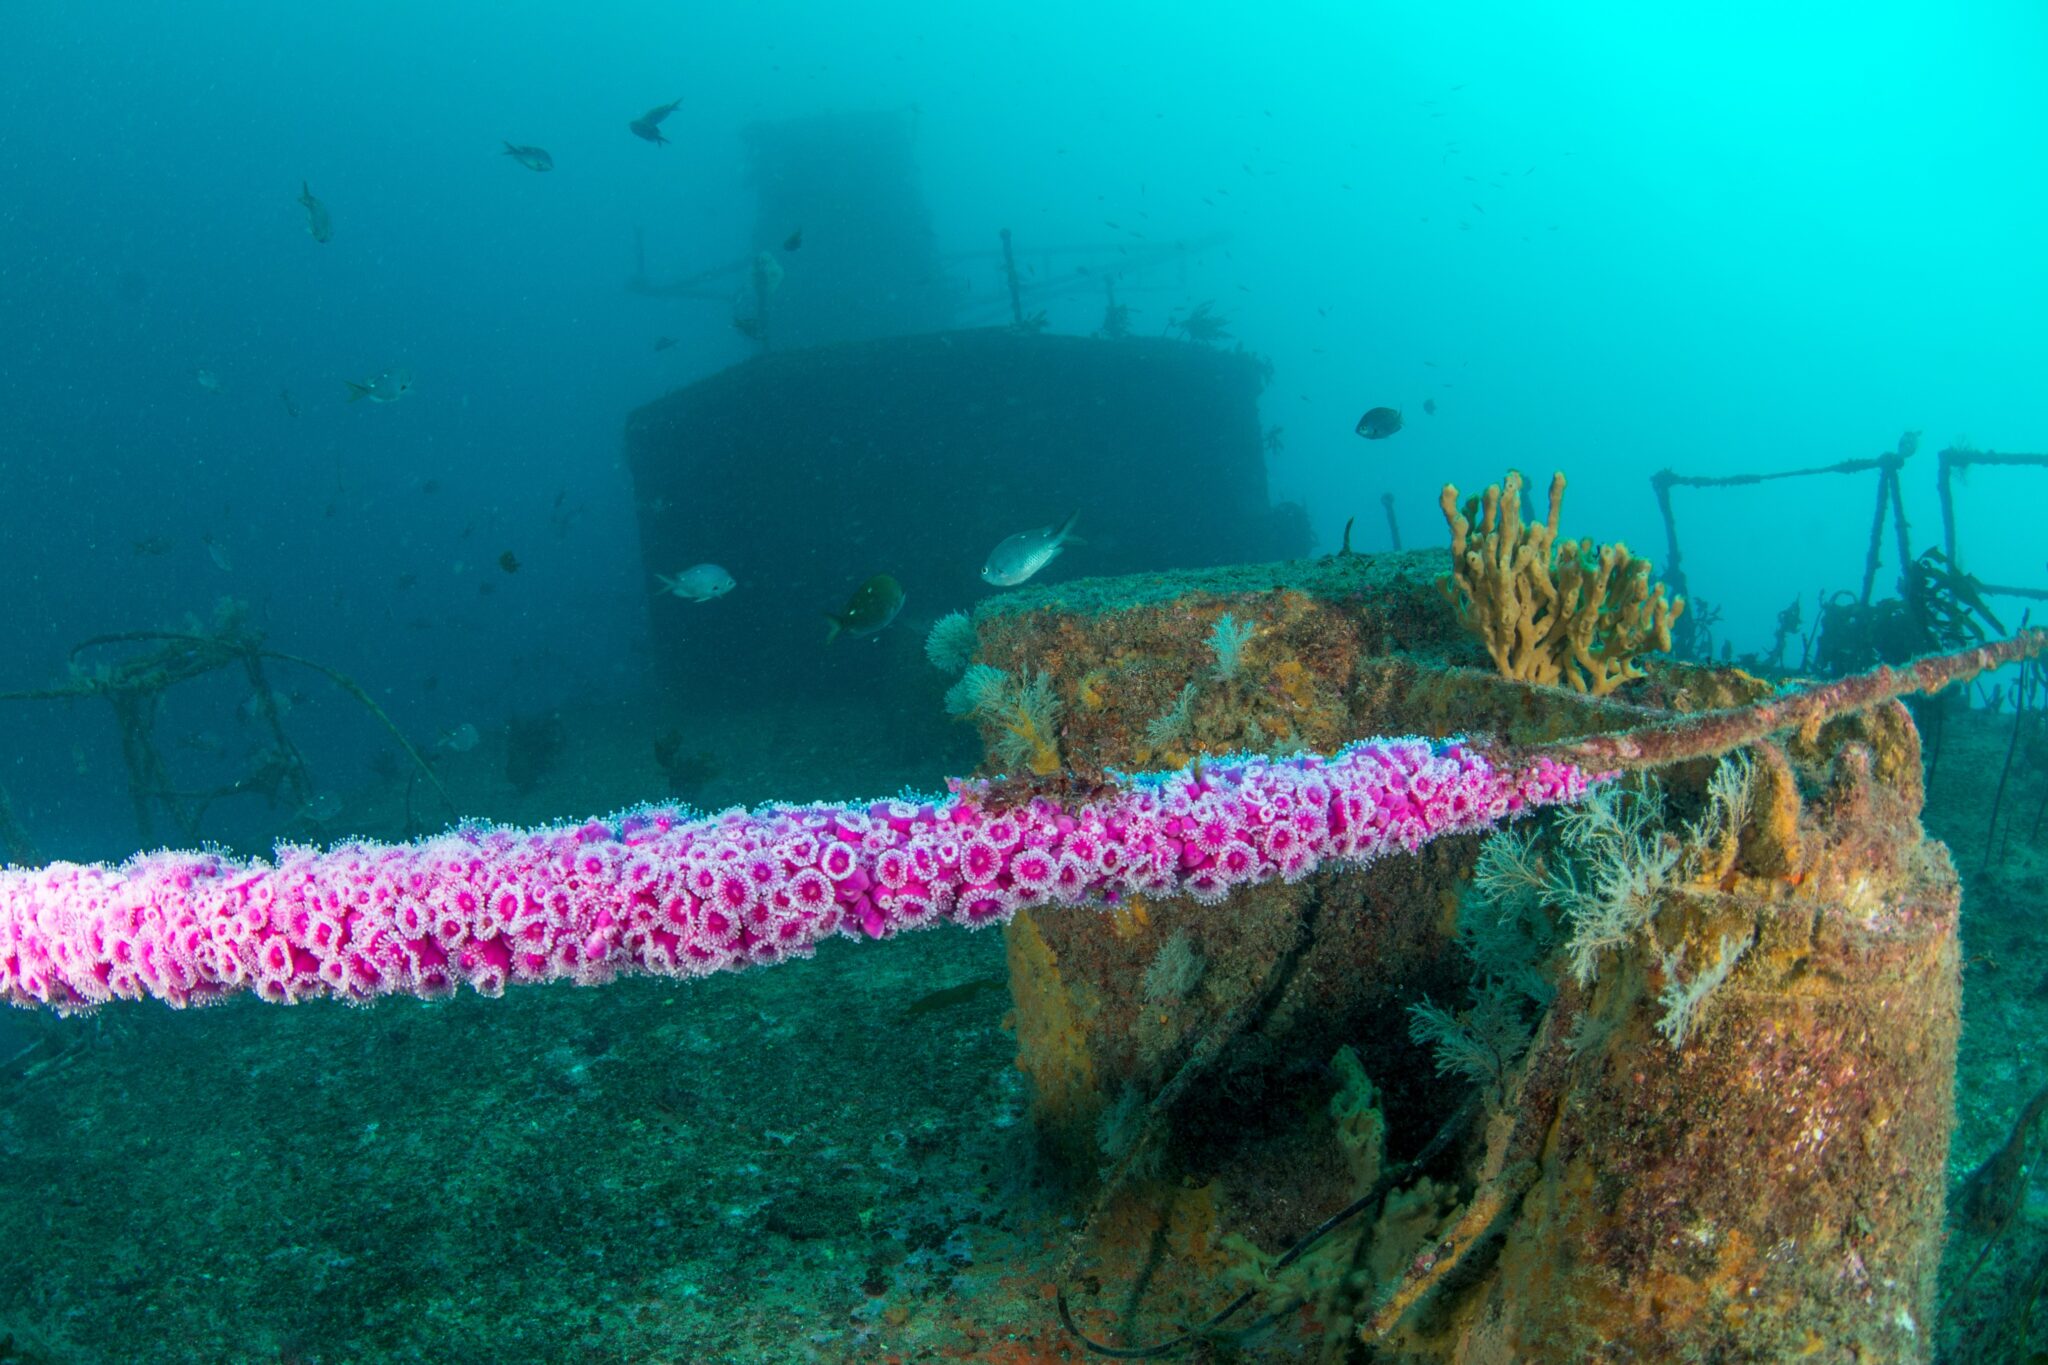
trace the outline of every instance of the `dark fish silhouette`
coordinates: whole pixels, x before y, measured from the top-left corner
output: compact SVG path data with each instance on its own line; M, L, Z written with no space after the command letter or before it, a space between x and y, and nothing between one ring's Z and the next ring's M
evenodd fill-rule
M521 567L521 563L513 552L509 550L499 556L498 562L502 570L509 574L517 573Z
M677 344L676 339L663 335L654 341L652 349L657 352L671 348Z
M661 131L660 124L680 106L680 99L652 109L628 124L629 129L634 135L657 145L665 144L669 141Z
M800 228L792 232L783 244L784 251L792 253L800 249L802 242L802 231Z
M1427 398L1423 404L1423 409L1426 415L1435 415L1437 408L1436 404L1433 398Z
M893 621L904 603L905 595L901 585L889 574L877 574L861 585L841 612L823 612L830 623L827 638L828 644L843 632L851 636L864 636L880 631Z
M308 213L307 230L316 242L324 244L331 240L333 233L331 214L324 204L312 194L308 184L302 180L302 193L298 200Z
M364 382L344 381L350 403L364 399L380 405L394 403L405 397L413 386L413 376L409 370L400 368L388 371Z
M519 146L506 141L504 154L511 157L521 165L532 171L543 172L551 171L554 167L553 157L546 149L535 146Z
M279 395L288 417L297 418L300 414L300 408L288 389L281 388Z
M994 975L971 980L956 986L934 990L916 1000L902 1012L902 1018L908 1019L968 1002L983 994L1008 989L1007 977Z
M1355 429L1357 435L1369 440L1386 439L1402 429L1402 415L1398 410L1386 407L1376 407L1367 411L1359 420Z

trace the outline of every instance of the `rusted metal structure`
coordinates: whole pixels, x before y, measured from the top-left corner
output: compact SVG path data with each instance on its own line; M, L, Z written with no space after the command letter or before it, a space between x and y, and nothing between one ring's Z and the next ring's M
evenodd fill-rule
M1457 930L1483 909L1469 884L1480 841L1444 841L1369 869L1238 891L1225 906L1136 902L1104 915L1025 913L1007 930L1019 1052L1044 1150L1096 1205L1061 1276L1060 1301L1078 1333L1130 1347L1251 1326L1305 1343L1361 1337L1408 1360L1927 1358L1941 1228L1958 1022L1957 880L1944 850L1922 832L1919 742L1908 712L1892 700L1823 724L1767 707L1758 730L1700 742L1699 721L1620 747L1597 737L1771 696L1740 671L1666 665L1613 699L1521 686L1484 671L1438 588L1442 552L1366 556L1084 584L1008 596L978 613L979 662L1051 678L1066 769L1085 776L1244 747L1323 749L1364 734L1479 732L1629 766L1749 740L1747 804L1729 828L1702 834L1712 761L1667 766L1649 846L1686 847L1685 874L1654 886L1641 931L1605 955L1590 982L1567 971L1560 948L1534 966L1555 988L1489 1087L1446 1080L1411 1035L1411 1007L1426 999L1459 1009L1480 987ZM1670 1028L1674 1000L1718 970L1685 1028ZM1219 622L1247 640L1233 674L1219 672ZM1337 1209L1352 1215L1307 1249L1298 1239ZM1163 722L1190 685L1184 721Z

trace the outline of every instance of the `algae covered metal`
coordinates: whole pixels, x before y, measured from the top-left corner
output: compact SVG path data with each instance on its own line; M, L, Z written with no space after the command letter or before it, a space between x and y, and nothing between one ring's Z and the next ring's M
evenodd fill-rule
M1239 890L1225 910L1139 898L1100 916L1024 912L1007 928L1015 1029L1042 1150L1097 1200L1059 1287L1077 1332L1118 1343L1132 1284L1142 1280L1152 1323L1198 1324L1248 1282L1307 1337L1364 1338L1416 1360L1927 1357L1958 1023L1957 882L1944 850L1920 830L1919 739L1903 706L1889 702L1749 746L1729 761L1679 763L1606 817L1571 814L1510 833L1540 884L1525 992L1484 1015L1489 990L1473 938L1500 909L1472 880L1482 840L1450 839L1371 867ZM1022 591L977 613L974 667L1041 680L1063 770L1085 777L1242 749L1322 748L1359 734L1485 732L1531 747L1642 727L1663 717L1770 701L1770 688L1736 670L1661 665L1615 698L1524 685L1499 677L1439 591L1441 553L1343 558ZM1625 824L1630 861L1572 840L1571 820ZM1309 1248L1282 1256L1310 1227L1362 1197L1366 1208ZM1458 1048L1495 1057L1490 1086L1460 1081ZM994 752L1014 754L999 710L972 713ZM1434 1140L1441 1154L1420 1169L1400 1165Z

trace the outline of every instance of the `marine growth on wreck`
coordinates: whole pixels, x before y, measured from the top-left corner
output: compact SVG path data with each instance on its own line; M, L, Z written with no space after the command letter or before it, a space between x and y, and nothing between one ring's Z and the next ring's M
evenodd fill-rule
M315 1365L377 1361L1300 1365L1840 1361L2002 1365L2048 1353L2048 1078L2035 1043L2048 1028L2048 672L2038 403L2040 19L2025 6L1674 11L1496 6L1146 8L589 9L570 31L541 10L190 4L171 9L18 6L8 15L0 469L0 1365Z

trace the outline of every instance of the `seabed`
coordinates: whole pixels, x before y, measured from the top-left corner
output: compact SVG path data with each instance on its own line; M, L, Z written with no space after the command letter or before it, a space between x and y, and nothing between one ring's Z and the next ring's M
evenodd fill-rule
M1251 1282L1245 1273L1358 1194L1359 1127L1332 1113L1354 1048L1393 1164L1411 1156L1473 1093L1408 1038L1406 1007L1425 996L1457 1007L1471 976L1452 939L1478 839L1205 907L1177 904L1029 913L1003 932L917 932L884 946L833 942L810 963L688 983L643 980L369 1008L109 1009L89 1019L8 1018L0 1145L16 1198L0 1206L0 1361L1078 1361L1085 1352L1054 1311L1063 1287L1082 1331L1115 1342L1157 1342L1214 1313ZM1673 899L1655 927L1665 950L1750 925L1756 943L1682 1048L1656 1034L1659 954L1640 944L1561 997L1600 1027L1542 1032L1502 1098L1386 1205L1333 1237L1345 1273L1270 1321L1276 1288L1186 1360L1337 1360L1362 1333L1386 1359L1504 1361L1517 1349L1730 1359L1927 1358L2001 1313L2048 1235L2048 1211L2030 1201L1973 1275L1983 1236L1943 1225L1967 1175L2003 1143L2034 1080L2030 1042L2048 1026L2048 963L2030 914L2048 887L2048 846L2020 820L1984 871L1983 835L2011 718L1952 709L1919 819L1914 730L1893 706L1781 747L1784 782L1729 844L1720 885ZM1646 705L1723 705L1761 686L1731 671L1661 667L1611 703L1492 679L1434 588L1442 551L1055 585L995 599L976 616L983 662L1047 672L1064 705L1060 760L1083 771L1184 761L1188 751L1337 743L1369 733L1495 729L1531 740L1630 724ZM968 725L938 726L947 679L917 660L901 679L902 725L861 710L682 712L663 701L562 713L561 763L524 793L511 788L499 736L438 766L464 812L527 823L619 808L666 791L651 741L676 726L719 764L692 794L705 806L924 789L981 757ZM1255 628L1233 686L1205 685L1177 741L1148 726L1203 669L1222 616ZM1115 1176L1116 1123L1222 1037L1139 1161ZM1875 869L1853 926L1825 889L1831 852ZM1792 1112L1830 1124L1808 1170L1795 1133L1748 1133L1740 1119ZM1148 995L1147 968L1178 934L1206 969ZM359 833L399 835L403 804L363 797ZM1667 774L1679 810L1712 771ZM2030 812L2045 778L2023 773L2006 797ZM1957 940L1950 860L1968 888ZM1741 1163L1750 1136L1779 1168Z

